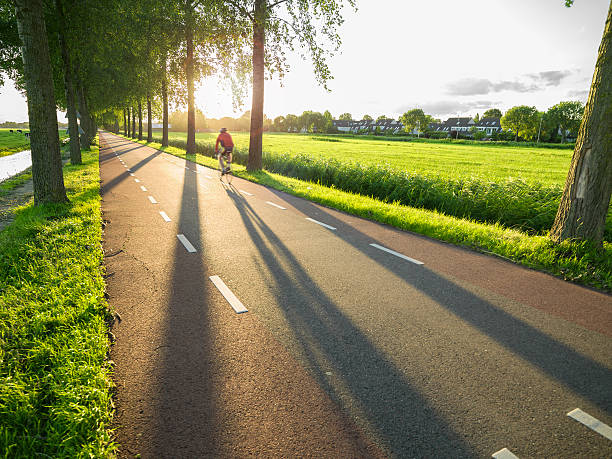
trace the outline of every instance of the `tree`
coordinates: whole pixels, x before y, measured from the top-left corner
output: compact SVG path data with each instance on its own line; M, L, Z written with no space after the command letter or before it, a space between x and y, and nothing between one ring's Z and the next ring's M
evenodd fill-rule
M494 109L489 109L484 112L483 117L483 118L488 117L502 118L502 113L499 109L493 108Z
M547 113L550 120L557 126L561 133L561 143L565 143L567 130L574 133L578 132L582 118L584 107L580 101L565 101L557 104L550 108Z
M410 110L402 115L399 120L404 126L405 132L410 133L414 131L417 127L419 131L425 130L428 124L428 120L427 115L425 115L422 109L415 108L415 109Z
M373 120L372 116L371 116L367 114L365 114L362 119L362 120L367 121L371 121Z
M295 43L308 50L312 59L316 80L326 88L327 81L332 77L326 62L326 56L330 55L339 48L341 42L336 30L343 22L341 11L344 1L354 7L354 0L224 0L230 9L234 28L239 29L244 25L234 19L238 17L245 20L252 37L252 101L249 155L247 167L249 171L259 170L262 166L262 147L264 92L264 77L266 67L271 71L276 71L282 76L286 70L284 48L293 49Z
M378 122L380 121L384 121L388 119L386 115L379 115L381 116L377 117L376 121Z
M612 105L612 1L609 9L589 94L561 201L550 235L552 240L558 242L568 239L588 239L600 244L603 238L606 219L612 192L612 114L610 113Z
M35 205L63 202L67 201L63 178L54 90L46 27L44 22L42 0L14 0L19 36L22 43L22 54L28 109L32 163L32 171Z
M344 113L340 115L338 119L344 121L353 121L352 116L350 113Z
M474 120L474 122L478 123L480 119L480 117L478 113L477 113L475 117L473 118Z
M533 138L537 133L538 125L539 121L537 108L523 105L512 107L501 119L501 125L504 130L511 130L515 135L515 141L518 141L518 137L520 136L525 139Z

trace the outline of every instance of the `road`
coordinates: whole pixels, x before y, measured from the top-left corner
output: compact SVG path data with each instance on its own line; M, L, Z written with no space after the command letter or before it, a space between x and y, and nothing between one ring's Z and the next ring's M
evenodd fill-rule
M116 427L122 457L225 457L492 457L513 457L612 457L612 436L604 428L612 425L612 297L510 263L338 212L234 177L232 187L223 185L212 170L102 132L100 149L105 260L110 304L122 317L113 330L117 338L111 356L116 365L117 401ZM217 275L249 311L237 315L210 277ZM601 422L589 427L567 415L577 408Z

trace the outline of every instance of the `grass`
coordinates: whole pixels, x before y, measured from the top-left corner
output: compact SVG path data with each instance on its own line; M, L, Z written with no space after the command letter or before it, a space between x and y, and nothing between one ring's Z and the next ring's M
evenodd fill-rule
M263 151L274 154L305 155L314 158L335 159L345 162L358 163L362 166L383 166L429 177L433 176L454 179L480 179L488 182L506 180L521 180L531 183L537 182L543 185L564 186L573 150L565 148L524 147L456 141L411 141L407 142L386 140L375 137L350 137L340 136L326 137L322 135L266 133L263 137ZM249 133L232 133L237 149L248 150ZM214 143L217 133L196 133L196 141ZM186 140L186 132L169 132L169 139ZM154 140L160 141L162 136L156 131Z
M603 248L598 248L586 242L581 243L568 241L558 245L541 235L532 235L516 229L506 228L499 224L488 224L446 215L436 211L415 208L395 202L387 202L360 194L348 192L314 182L301 180L265 171L249 174L243 165L235 164L233 168L236 176L304 198L348 213L482 252L502 257L525 266L547 272L561 278L612 293L612 244L604 241ZM142 143L182 158L186 158L185 150L174 146L162 148L160 143ZM214 168L218 168L218 162L210 156L191 155L188 159L195 160L200 164Z
M0 183L0 199L8 194L12 190L22 185L32 178L31 168L29 168L24 171L9 178L1 182Z
M9 129L0 129L0 157L9 155L20 151L29 149L30 143L29 138L25 137L22 133L17 133L14 128L12 134ZM27 129L23 132L30 132Z
M24 150L28 150L30 146L29 138L25 137L24 134L16 132L16 128L12 134L8 128L0 128L0 157L7 156ZM60 140L64 140L68 137L63 128L60 132ZM23 132L29 132L29 129L22 129Z
M106 358L109 347L107 321L111 318L104 297L104 282L102 276L101 222L99 184L98 148L83 152L83 165L69 165L64 168L64 177L70 203L36 206L29 204L17 210L14 222L0 233L0 449L5 457L111 457L115 448L109 433L112 409L110 367Z

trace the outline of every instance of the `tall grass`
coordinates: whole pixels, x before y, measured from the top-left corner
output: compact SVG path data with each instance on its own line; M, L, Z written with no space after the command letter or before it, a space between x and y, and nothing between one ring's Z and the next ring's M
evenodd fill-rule
M109 431L112 410L110 368L106 360L108 350L107 321L110 317L104 297L104 283L100 266L102 261L98 155L97 147L83 153L83 165L65 166L64 176L70 202L65 204L28 205L17 211L15 221L0 233L0 452L2 457L109 457L114 450Z
M554 221L562 193L562 187L558 185L549 185L517 179L489 181L477 177L457 178L431 174L422 174L400 170L389 165L367 165L330 158L315 157L303 154L283 154L263 153L263 165L267 171L336 188L345 191L375 198L382 201L437 211L446 215L487 223L498 223L508 228L515 228L533 234L543 234L550 229ZM196 142L196 152L206 156L214 156L214 147L211 143ZM248 152L236 148L233 161L246 166L248 158ZM612 211L609 211L604 238L612 242ZM186 141L179 139L170 139L170 145L186 150Z

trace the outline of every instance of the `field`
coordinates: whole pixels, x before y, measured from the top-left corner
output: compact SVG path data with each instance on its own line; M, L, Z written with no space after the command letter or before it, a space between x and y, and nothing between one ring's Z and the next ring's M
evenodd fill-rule
M15 132L11 133L9 129L0 129L0 157L9 155L20 151L29 149L30 142L28 137L27 139L23 134Z
M11 129L15 132L11 133L9 128L0 128L0 157L7 156L14 153L29 149L30 145L29 138L25 137L23 133L16 132L16 129ZM60 129L59 131L60 139L64 139L68 137L65 133L66 129ZM29 129L22 129L23 132L29 132Z
M572 151L567 149L480 145L450 144L443 143L388 141L301 134L290 134L275 133L263 135L263 151L273 153L305 154L315 157L334 158L343 161L355 162L364 165L389 165L393 168L429 176L433 175L451 178L477 178L489 181L497 181L511 178L540 183L544 185L563 185L569 168ZM249 133L232 133L237 149L248 150ZM217 133L197 133L195 141L208 142L215 142ZM186 132L169 132L170 139L186 140ZM161 133L155 132L154 137L160 137Z

